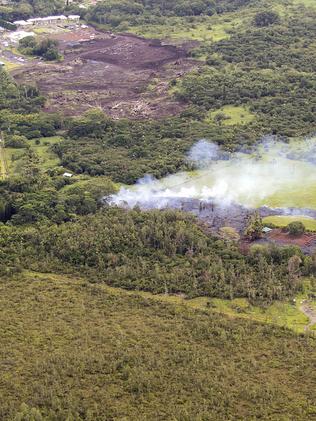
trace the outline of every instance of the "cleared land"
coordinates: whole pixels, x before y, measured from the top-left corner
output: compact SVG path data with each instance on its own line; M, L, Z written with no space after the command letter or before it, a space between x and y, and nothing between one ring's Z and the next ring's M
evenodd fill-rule
M227 126L239 124L240 125L245 125L249 123L255 119L255 115L250 112L247 108L240 106L235 106L227 105L218 110L210 112L208 114L206 121L217 121L219 124Z
M169 45L163 45L158 41L148 40L132 35L115 35L107 33L94 32L90 29L85 32L64 33L53 36L61 42L60 47L64 56L63 62L51 64L41 62L31 63L13 72L15 79L20 82L36 83L41 90L48 96L46 111L62 111L68 115L77 115L93 107L100 107L109 115L115 118L127 117L131 118L160 117L177 114L184 108L184 104L179 103L171 97L168 90L170 81L190 71L197 66L197 62L188 58L188 52L193 43L180 47Z
M59 158L51 151L51 145L59 142L63 139L59 136L55 136L51 137L37 139L33 139L29 140L28 144L32 150L36 153L39 159L39 163L40 167L44 170L58 166L60 162ZM5 148L5 154L7 161L8 173L12 175L18 173L20 168L25 164L21 160L26 152L26 148Z
M298 237L289 235L289 233L281 231L283 229L274 229L270 233L266 234L265 239L269 242L271 242L281 246L284 245L291 245L300 247L304 253L311 254L315 251L316 247L316 233L306 233Z

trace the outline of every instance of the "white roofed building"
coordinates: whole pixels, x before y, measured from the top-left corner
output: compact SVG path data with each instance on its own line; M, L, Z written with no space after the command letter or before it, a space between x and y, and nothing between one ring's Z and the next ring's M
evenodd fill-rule
M79 23L80 19L80 15L70 15L68 16L60 15L58 16L49 16L41 18L33 18L26 20L19 20L14 22L15 25L20 28L40 27L44 26L57 25L63 25L74 24Z

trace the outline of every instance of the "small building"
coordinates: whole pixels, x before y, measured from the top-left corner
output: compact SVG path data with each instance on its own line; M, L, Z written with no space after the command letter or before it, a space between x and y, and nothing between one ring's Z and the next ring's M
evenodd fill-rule
M0 62L0 68L3 68L5 65L5 63L1 61Z
M66 172L63 174L64 179L65 178L70 178L74 175L72 173Z
M80 15L70 15L68 16L61 15L57 16L49 16L41 18L33 18L26 20L19 20L14 22L15 25L19 28L24 28L22 29L34 27L51 26L64 25L66 26L70 24L79 24L80 19Z
M263 233L266 234L271 232L272 230L272 229L268 227L264 227L262 230Z

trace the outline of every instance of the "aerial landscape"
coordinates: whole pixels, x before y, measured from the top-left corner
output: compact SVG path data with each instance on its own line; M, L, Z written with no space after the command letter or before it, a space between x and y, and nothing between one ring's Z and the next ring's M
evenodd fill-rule
M316 420L316 0L0 0L0 421L206 420Z

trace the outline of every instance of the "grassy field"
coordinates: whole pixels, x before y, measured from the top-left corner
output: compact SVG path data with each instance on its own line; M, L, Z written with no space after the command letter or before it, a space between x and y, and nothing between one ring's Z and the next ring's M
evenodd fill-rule
M239 28L243 23L243 19L235 14L226 14L225 18L215 15L211 17L201 17L189 20L180 17L167 19L165 24L161 25L145 25L132 27L130 31L148 38L167 38L175 40L185 40L204 41L215 42L230 37L230 31Z
M61 141L63 139L59 136L55 136L53 137L43 138L37 139L33 139L28 142L32 150L37 154L40 159L40 164L41 168L45 170L57 166L60 162L57 156L50 150L50 146ZM23 155L26 149L5 148L5 152L7 161L9 168L9 172L12 174L19 171L19 167L21 163L20 159Z
M300 188L298 187L285 189L272 194L268 197L258 203L258 205L268 205L272 207L280 207L285 206L289 207L308 208L316 209L316 185L307 184Z
M209 112L206 121L214 122L214 118L216 121L216 116L223 114L226 118L221 121L221 124L226 126L233 125L245 125L249 123L255 119L255 115L250 112L247 108L240 106L235 106L227 105L220 109L212 112Z
M316 231L316 220L311 218L309 218L302 216L271 216L263 219L263 222L267 224L273 224L278 227L285 227L290 223L294 221L299 221L303 223L305 227L308 231Z
M122 420L177 419L185 420L200 419L226 420L231 419L253 420L257 418L274 420L287 419L311 419L315 413L314 397L315 373L314 367L315 339L274 326L222 315L210 310L192 308L182 303L169 303L132 293L110 289L103 285L91 284L83 280L52 275L27 274L13 281L0 280L0 367L1 371L0 394L0 419L4 421L16 419L93 420L118 419Z
M53 153L51 152L50 147L52 145L56 143L59 143L62 139L62 138L58 136L53 136L55 137L43 138L39 139L40 143L38 144L37 144L35 139L34 139L30 141L31 147L38 155L39 156L41 160L41 164L42 168L46 169L49 168L56 166L59 164L59 160L57 156Z

